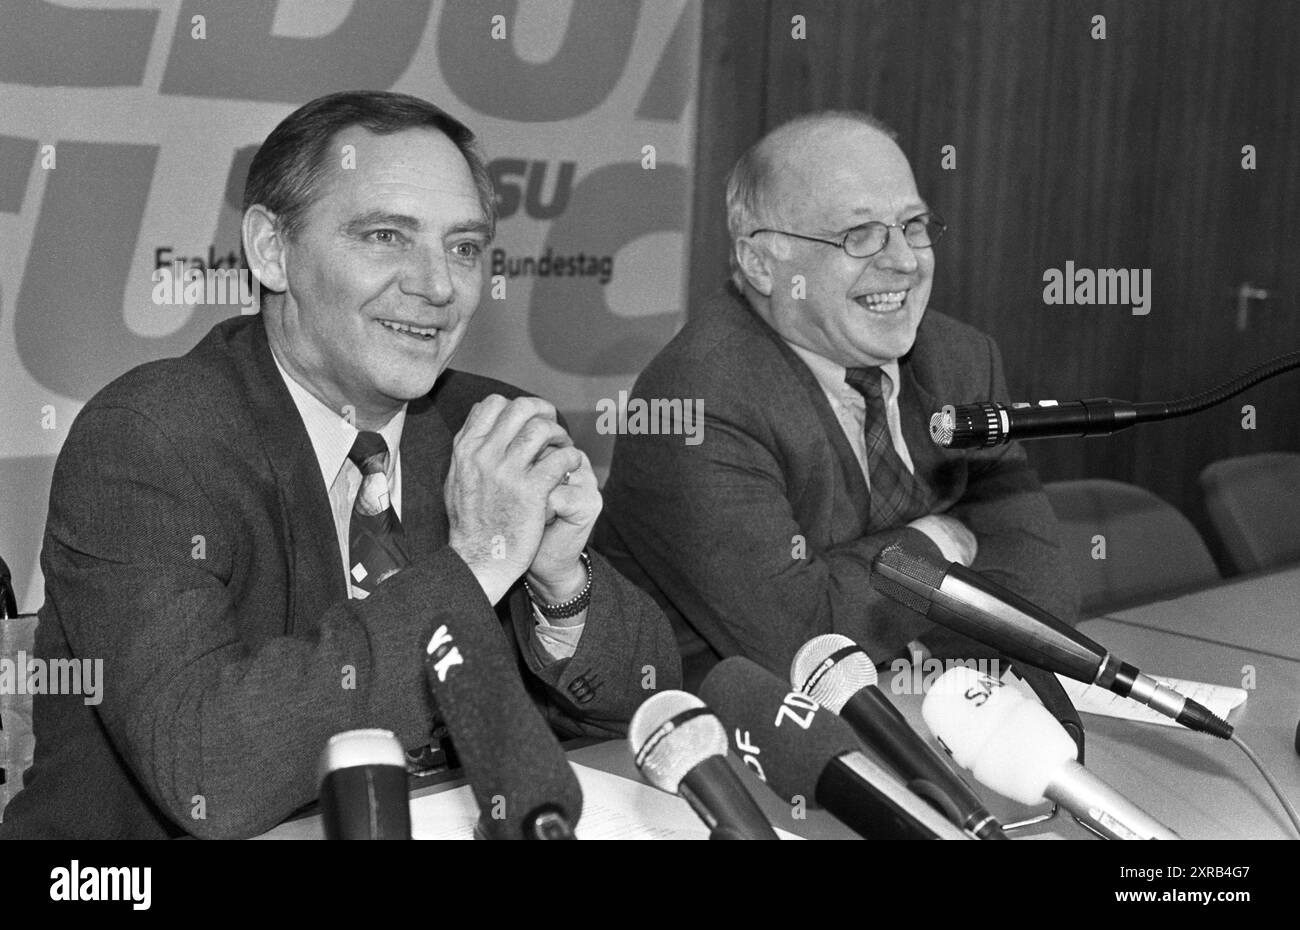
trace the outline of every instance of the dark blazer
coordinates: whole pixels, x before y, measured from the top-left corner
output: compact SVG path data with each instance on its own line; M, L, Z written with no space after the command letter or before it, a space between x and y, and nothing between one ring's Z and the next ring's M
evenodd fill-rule
M824 393L806 365L732 286L699 309L636 381L633 397L703 400L704 434L699 445L687 445L681 435L619 435L596 536L608 556L659 599L672 615L686 654L697 650L702 636L712 659L743 654L785 677L797 649L815 635L837 631L858 641L879 664L894 656L919 634L940 658L991 658L993 651L940 628L876 593L869 583L871 559L894 540L939 559L939 550L921 530L903 527L868 533L870 497L861 469ZM933 492L932 513L947 513L961 520L979 540L975 569L1071 623L1077 620L1077 589L1059 548L1053 512L1018 444L977 451L944 450L928 434L929 415L944 405L1007 397L1000 357L992 339L967 325L930 309L923 319L912 351L900 361L902 427L917 473Z
M454 436L474 403L489 393L520 394L506 384L460 372L445 372L429 396L410 403L401 442L404 526L413 563L364 600L348 600L329 500L306 429L274 364L260 315L222 321L186 356L143 365L108 385L80 413L57 460L41 561L47 585L35 650L42 657L103 658L103 703L88 707L81 696L38 696L34 706L35 760L0 826L0 836L159 837L188 833L204 837L242 837L266 830L315 797L318 755L332 733L365 726L391 729L408 750L427 744L433 722L420 659L430 631L446 615L501 623L517 652L525 683L559 734L618 737L649 690L677 688L681 669L669 623L651 599L593 554L593 593L586 626L574 657L542 668L527 645L533 623L521 583L494 610L463 560L450 548L442 491Z

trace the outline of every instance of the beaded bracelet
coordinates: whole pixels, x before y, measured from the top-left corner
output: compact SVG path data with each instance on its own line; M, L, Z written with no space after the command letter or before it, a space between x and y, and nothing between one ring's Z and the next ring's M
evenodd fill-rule
M592 581L593 575L589 555L585 551L579 554L587 573L587 581L581 592L573 598L558 604L549 604L540 599L525 579L524 585L532 602L541 613L548 619L566 619L577 615L588 608L591 599Z

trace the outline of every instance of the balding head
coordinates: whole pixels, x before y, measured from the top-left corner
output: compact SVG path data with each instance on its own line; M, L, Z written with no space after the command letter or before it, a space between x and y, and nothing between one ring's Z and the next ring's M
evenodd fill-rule
M804 116L780 126L762 139L739 161L729 180L727 194L729 231L732 239L733 278L759 314L790 343L806 348L847 367L882 364L909 351L929 297L934 261L932 248L909 245L900 225L929 212L918 192L909 163L886 126L864 113L831 111ZM889 235L879 252L860 259L838 247L850 231L872 222L886 225Z
M738 287L743 287L743 277L736 262L735 242L756 229L767 227L785 227L784 206L799 200L801 192L807 192L815 181L808 175L813 163L822 164L858 137L878 137L882 143L894 143L897 133L876 117L860 111L824 111L798 116L768 132L739 159L729 175L726 187L727 224L732 246L731 260L734 278Z

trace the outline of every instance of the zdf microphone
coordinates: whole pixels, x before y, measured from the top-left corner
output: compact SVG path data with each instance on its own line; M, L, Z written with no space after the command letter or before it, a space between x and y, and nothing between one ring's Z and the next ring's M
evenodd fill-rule
M846 825L867 839L971 839L910 791L890 773L863 754L853 730L807 695L789 691L786 683L750 660L733 656L717 664L700 686L700 695L725 724L732 747L750 769L787 804L802 798L808 806L823 807Z
M1045 708L996 679L958 665L935 681L922 704L922 715L929 728L963 768L969 769L980 784L1023 804L1037 804L1048 798L1066 808L1078 819L1111 839L1179 839L1178 835L1130 802L1077 762L1077 745Z

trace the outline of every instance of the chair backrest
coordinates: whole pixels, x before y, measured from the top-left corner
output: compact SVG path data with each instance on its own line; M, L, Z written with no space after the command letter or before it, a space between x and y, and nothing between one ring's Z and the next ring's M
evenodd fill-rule
M8 801L22 788L22 777L32 760L35 742L32 723L32 698L28 693L16 694L22 688L0 688L0 778L0 821ZM15 685L27 674L26 659L33 654L37 616L25 616L12 618L0 618L0 659L5 667L3 674Z
M1167 597L1213 583L1220 577L1212 557L1193 525L1177 509L1142 487L1110 480L1088 479L1047 483L1044 487L1060 524L1062 544L1082 590L1082 613L1085 617Z
M1275 452L1229 458L1211 464L1202 471L1199 478L1210 520L1228 558L1239 572L1250 572L1300 562L1300 454Z

